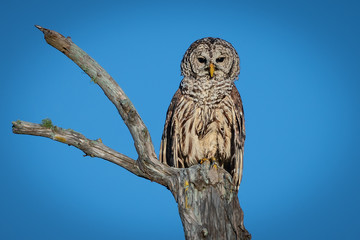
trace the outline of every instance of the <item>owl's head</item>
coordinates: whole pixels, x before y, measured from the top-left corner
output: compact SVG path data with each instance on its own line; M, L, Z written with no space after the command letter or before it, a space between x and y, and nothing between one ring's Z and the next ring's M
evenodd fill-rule
M203 78L211 78L215 77L219 79L230 79L233 81L238 77L240 70L239 62L240 63L239 57L236 51L232 45L228 42L222 39L218 38L207 37L198 40L191 44L191 45L186 52L181 63L181 73L184 77Z

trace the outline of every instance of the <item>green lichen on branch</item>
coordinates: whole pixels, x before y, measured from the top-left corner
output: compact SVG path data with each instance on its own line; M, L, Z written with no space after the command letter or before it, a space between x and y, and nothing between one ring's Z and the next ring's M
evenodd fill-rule
M147 129L145 128L141 130L141 131L145 140L146 139L149 137L149 133Z
M92 77L91 79L91 83L92 82L96 84L98 83L97 80L98 82L98 78L94 77Z
M66 129L66 130L74 134L78 134L80 133L70 128Z
M18 121L13 121L12 124L12 130L15 134L17 132L17 128L22 124L22 121L20 120L16 120Z
M79 66L83 71L83 73L89 76L91 81L92 82L96 84L98 83L98 78L95 76L91 76L93 75L88 67L84 66L86 65L79 64Z
M54 124L53 126L51 119L47 118L45 119L43 119L40 125L42 126L50 129L54 128Z

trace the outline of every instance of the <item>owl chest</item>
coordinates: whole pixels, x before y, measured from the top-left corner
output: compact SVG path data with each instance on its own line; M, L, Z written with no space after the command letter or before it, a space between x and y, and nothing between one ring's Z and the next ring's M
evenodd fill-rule
M205 107L201 107L196 109L192 119L194 123L193 122L193 126L189 126L189 130L191 130L192 134L197 136L199 140L204 140L207 138L214 138L220 135L224 137L229 124L227 123L231 122L231 117L227 118L226 112L219 108L214 108L216 109Z
M179 127L181 151L182 155L184 156L192 154L198 159L215 157L220 155L226 158L225 153L230 151L230 145L233 119L231 107L224 102L220 102L219 104L211 106L205 105L200 105L195 103L187 104L183 110L182 116L179 116Z

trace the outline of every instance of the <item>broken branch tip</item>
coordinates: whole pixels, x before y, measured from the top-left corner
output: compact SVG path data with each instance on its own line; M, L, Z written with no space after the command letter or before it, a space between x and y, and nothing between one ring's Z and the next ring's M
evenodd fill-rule
M41 31L44 32L45 29L42 27L38 25L33 25Z

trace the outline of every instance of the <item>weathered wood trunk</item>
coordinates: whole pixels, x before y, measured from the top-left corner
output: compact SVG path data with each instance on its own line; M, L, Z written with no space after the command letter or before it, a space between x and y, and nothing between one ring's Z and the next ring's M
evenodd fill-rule
M175 184L170 188L178 204L179 212L184 229L186 239L190 240L197 239L234 239L243 240L251 239L251 236L245 228L243 222L243 213L238 200L237 192L233 191L234 187L229 173L222 169L211 166L209 162L205 162L204 164L191 167L187 169L182 169L174 180Z

